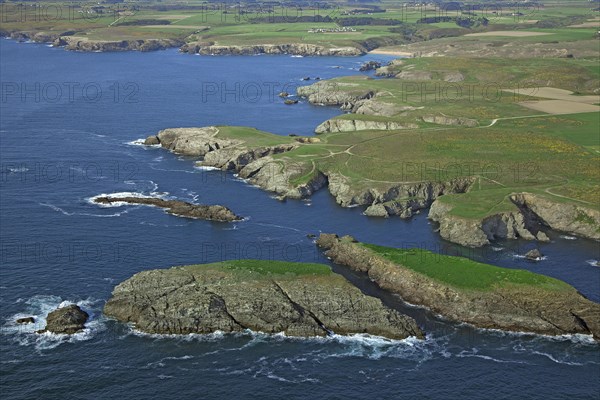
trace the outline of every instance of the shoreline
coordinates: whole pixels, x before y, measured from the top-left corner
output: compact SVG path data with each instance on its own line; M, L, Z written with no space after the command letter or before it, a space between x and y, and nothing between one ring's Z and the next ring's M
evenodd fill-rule
M407 58L412 58L414 57L414 53L404 51L390 50L386 50L383 48L379 48L381 49L373 49L366 54L385 55L395 56Z

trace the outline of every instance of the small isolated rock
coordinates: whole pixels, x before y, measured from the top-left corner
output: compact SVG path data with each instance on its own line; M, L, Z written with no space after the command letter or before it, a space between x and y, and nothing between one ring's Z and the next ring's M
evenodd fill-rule
M282 91L284 92L280 92L278 96L281 97L288 97L290 94L288 92Z
M27 324L34 323L35 321L34 317L23 317L25 318L20 318L16 320L16 323L21 324Z
M316 235L314 234L310 234L310 233L305 236L308 238L316 238Z
M79 306L73 304L55 310L48 314L46 327L44 331L61 334L74 334L84 329L84 325L87 321L89 317L88 313L82 310Z
M536 261L537 261L541 260L543 256L539 249L535 249L531 250L525 254L525 258L529 260Z
M160 141L158 137L154 135L152 135L145 139L144 144L145 145L156 145L160 144Z
M536 236L537 240L541 242L549 242L550 240L548 236L543 231L539 231Z
M312 78L309 77L305 77L301 79L304 81L308 81Z
M389 214L387 210L383 204L374 204L370 206L364 211L364 215L374 217L385 217L385 218L389 217Z
M297 104L299 101L295 99L286 99L284 102L284 104L289 105Z

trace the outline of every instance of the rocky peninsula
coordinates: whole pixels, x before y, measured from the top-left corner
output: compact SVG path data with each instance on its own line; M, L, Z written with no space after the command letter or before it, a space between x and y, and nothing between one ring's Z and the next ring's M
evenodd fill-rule
M465 258L440 255L421 249L396 249L359 243L349 237L340 238L332 234L322 234L316 243L326 251L326 255L334 262L354 270L368 274L369 278L382 288L400 296L409 303L425 307L453 321L469 323L477 327L549 335L582 334L592 335L596 340L600 340L600 304L588 300L568 284L558 280L523 270L514 270L478 263Z
M92 199L95 203L108 205L116 203L138 204L163 208L169 214L176 216L195 219L200 219L221 222L230 222L242 220L242 218L233 213L229 208L219 205L200 205L178 200L169 200L153 197L131 197L133 196L119 197L103 196Z
M383 305L380 300L365 295L341 276L333 273L327 265L255 260L238 260L211 264L186 266L140 272L117 286L104 308L104 314L123 322L133 323L136 329L148 333L171 334L210 333L215 331L230 332L240 332L248 330L304 337L364 333L396 339L403 339L411 336L422 338L423 334L413 319Z

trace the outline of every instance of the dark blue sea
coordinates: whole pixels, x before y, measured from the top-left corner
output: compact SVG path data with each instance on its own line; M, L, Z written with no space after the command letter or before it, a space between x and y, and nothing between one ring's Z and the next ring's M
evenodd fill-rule
M311 106L303 101L293 106L285 106L276 94L303 84L302 77L324 78L358 73L359 64L370 59L387 60L386 56L302 58L286 56L217 57L185 55L173 50L148 53L75 53L39 44L23 44L1 39L0 208L0 394L3 399L329 399L599 399L600 387L600 347L587 336L547 337L479 330L451 323L381 291L364 276L333 266L367 293L381 297L385 303L413 316L427 332L427 339L395 341L363 336L297 339L258 333L172 337L144 335L102 316L101 310L115 285L141 270L241 258L328 262L306 235L327 232L352 235L362 241L399 247L422 246L447 254L462 253L475 259L511 268L524 268L567 281L592 300L600 301L600 268L592 265L600 256L597 242L551 233L551 242L540 246L547 259L532 264L519 257L535 245L524 241L503 242L478 250L466 250L442 241L423 214L410 220L366 218L360 208L341 209L325 189L308 200L282 202L228 173L195 169L192 161L159 149L142 147L136 141L165 128L214 125L246 125L281 134L311 134L317 124L340 113L337 108ZM229 225L169 216L155 208L132 206L102 208L89 202L90 197L105 193L129 193L162 195L205 204L224 204L248 219ZM44 316L60 303L77 303L93 315L87 329L69 338L32 332L44 326ZM31 314L39 318L35 326L15 326L14 319Z

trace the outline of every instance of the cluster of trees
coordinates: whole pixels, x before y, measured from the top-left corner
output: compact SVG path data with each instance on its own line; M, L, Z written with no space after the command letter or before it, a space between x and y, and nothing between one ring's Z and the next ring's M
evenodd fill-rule
M471 28L479 26L487 26L489 22L488 18L482 17L473 17L469 16L463 17L437 16L435 17L428 17L417 20L417 24L431 24L443 22L455 22L459 27L466 28Z

